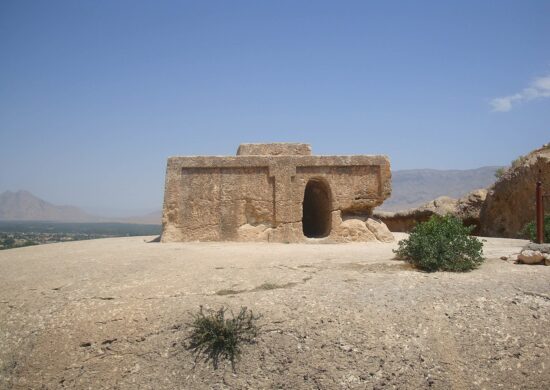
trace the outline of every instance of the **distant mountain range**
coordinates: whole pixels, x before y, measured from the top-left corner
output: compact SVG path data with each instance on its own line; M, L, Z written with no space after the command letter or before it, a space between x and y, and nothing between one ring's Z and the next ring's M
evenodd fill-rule
M499 167L495 166L468 170L445 170L423 169L392 171L392 196L378 209L389 211L403 210L419 206L443 195L458 198L475 189L488 187L496 180L495 173ZM161 224L161 210L155 211L145 215L125 218L106 218L89 214L74 206L58 206L47 202L26 191L15 192L7 191L0 195L0 220L23 221L87 222L115 222L145 224Z
M145 224L161 224L160 212L154 212L146 215L126 218L107 218L93 215L85 212L79 208L74 206L58 206L45 201L39 198L27 191L22 190L16 192L6 191L0 195L0 220L7 221L40 221L63 222L80 222L84 223L105 222L115 222Z
M378 209L388 211L393 211L404 210L422 205L440 196L448 196L454 198L459 198L475 189L486 188L493 184L496 180L495 173L499 166L489 166L475 169L465 170L442 170L426 169L400 170L392 172L392 196Z

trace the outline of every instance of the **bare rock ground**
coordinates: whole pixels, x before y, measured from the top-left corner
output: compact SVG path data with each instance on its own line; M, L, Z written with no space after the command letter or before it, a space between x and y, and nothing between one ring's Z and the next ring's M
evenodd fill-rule
M550 267L519 265L498 259L519 252L525 240L487 239L485 245L486 263L479 269L467 274L422 273L393 258L394 242L338 245L242 243L147 243L152 238L132 237L55 244L0 251L0 388L5 389L108 389L375 389L388 388L411 389L427 388L442 389L544 389L550 382ZM217 370L193 357L184 346L191 314L202 305L216 309L222 305L238 310L242 304L262 314L263 331L255 344L246 346L235 373L226 363Z

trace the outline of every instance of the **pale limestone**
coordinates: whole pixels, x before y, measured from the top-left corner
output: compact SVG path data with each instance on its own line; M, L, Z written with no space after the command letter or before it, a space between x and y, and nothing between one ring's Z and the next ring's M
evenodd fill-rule
M347 219L341 223L337 230L338 237L344 242L372 241L376 241L376 237L367 227L364 221L357 219Z
M311 145L300 143L270 143L268 144L241 144L237 151L237 156L256 155L311 155Z
M372 214L373 208L382 204L391 194L391 175L389 159L385 156L354 155L350 156L311 156L311 147L306 144L277 144L242 144L235 157L172 157L168 159L166 174L162 242L187 241L241 241L306 242L312 238L317 242L380 241L388 242L393 237L386 227L377 222L370 222L371 231L365 222ZM344 223L351 218L358 219L361 223Z
M549 383L550 309L549 292L550 266L527 267L497 260L501 256L519 252L527 241L489 238L484 243L485 262L471 273L423 273L394 258L397 243L357 243L352 245L276 244L247 242L150 244L154 237L126 237L58 243L0 251L0 389L271 389L275 388L300 389L372 389L377 388L428 389L427 374L436 379L432 389L545 389ZM260 314L260 335L252 346L245 344L235 372L225 359L217 370L186 348L191 332L189 325L201 306L207 309L228 308L228 316L245 306ZM367 376L362 383L340 385L344 372ZM396 233L396 239L405 239L408 235ZM263 289L268 283L279 288Z
M381 221L377 219L372 218L368 218L365 222L367 227L375 236L378 241L385 242L390 242L394 241L394 237L386 225Z
M540 263L545 260L544 256L541 252L537 251L529 250L523 250L518 256L518 260L523 263L526 264L536 264Z

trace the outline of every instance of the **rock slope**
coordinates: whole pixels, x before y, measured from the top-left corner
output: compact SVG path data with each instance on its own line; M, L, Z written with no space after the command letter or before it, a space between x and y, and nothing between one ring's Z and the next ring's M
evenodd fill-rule
M517 237L525 224L535 219L535 191L537 179L543 181L546 193L550 195L550 143L542 147L516 160L512 165L489 190L487 196L480 213L481 234L489 236L502 237ZM546 213L550 212L550 198L546 198Z

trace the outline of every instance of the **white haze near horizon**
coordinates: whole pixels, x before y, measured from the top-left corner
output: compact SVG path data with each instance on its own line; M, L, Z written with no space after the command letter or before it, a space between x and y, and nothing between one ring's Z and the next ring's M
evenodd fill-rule
M392 183L393 189L392 196L379 208L382 210L394 210L396 201L398 205L405 195L405 197L411 196L410 189L405 193L400 192L400 186L404 178L409 184L410 182L410 174L419 173L423 175L431 175L435 172L443 173L435 182L444 180L450 176L456 181L463 172L469 175L475 174L473 171L486 171L481 180L485 183L478 185L480 178L477 177L476 185L471 185L468 183L463 183L463 187L461 193L457 192L456 184L452 190L441 188L437 190L431 189L427 192L434 191L432 196L427 197L420 202L416 201L419 205L443 195L454 197L459 197L474 189L487 187L494 181L493 174L501 166L490 166L469 170L410 169L393 171L394 178L398 180ZM65 204L58 204L47 199L43 198L31 192L32 195L56 206L74 206L94 216L109 218L126 218L147 216L151 214L156 216L161 214L162 210L162 201L154 207L146 208L126 209L86 207L77 203ZM427 189L421 190L425 194ZM21 189L23 192L28 190ZM0 196L3 192L4 191L0 191ZM163 193L158 196L162 197Z

